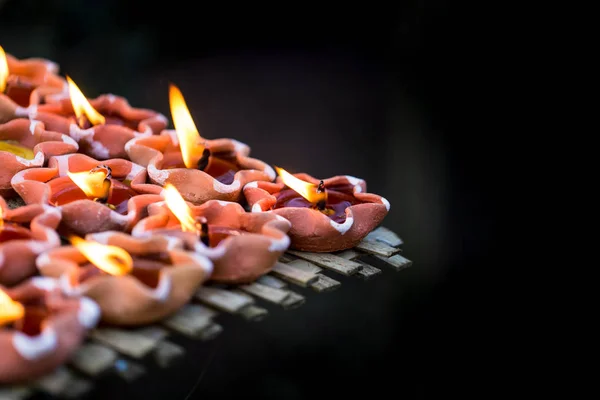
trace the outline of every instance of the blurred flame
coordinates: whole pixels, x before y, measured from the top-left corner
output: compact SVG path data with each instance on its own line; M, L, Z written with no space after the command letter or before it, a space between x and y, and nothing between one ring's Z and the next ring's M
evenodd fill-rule
M76 236L71 236L69 239L72 245L78 249L90 262L100 269L109 274L119 276L128 274L133 268L133 260L129 253L120 247L109 245L105 245L97 242L85 240Z
M3 214L3 210L1 206L0 209L0 230L2 230L4 225Z
M23 318L25 313L24 308L22 304L13 300L13 299L1 289L0 290L0 327L6 324L8 324Z
M67 174L72 181L85 193L87 197L94 199L95 198L104 199L108 197L111 184L110 180L106 179L108 175L107 171L103 169L87 171L74 173L67 171Z
M317 192L318 185L306 182L299 179L295 177L283 169L275 166L278 174L281 178L284 184L295 191L311 203L315 204L320 201L327 200L327 195L326 191L321 192Z
M83 129L83 121L82 116L85 115L92 125L105 124L105 117L93 108L75 83L71 80L70 76L66 76L68 83L70 98L77 120L79 126Z
M8 64L6 56L4 49L0 45L0 93L3 93L5 91L8 78L9 74Z
M183 96L181 92L177 86L170 84L169 91L170 108L173 121L178 138L184 163L187 168L195 168L198 161L202 156L204 149L203 140L198 131L194 123Z
M197 222L195 220L192 214L192 211L176 188L168 182L164 187L162 194L170 211L175 215L180 222L182 231L185 232L192 232L198 234L201 232L201 225Z

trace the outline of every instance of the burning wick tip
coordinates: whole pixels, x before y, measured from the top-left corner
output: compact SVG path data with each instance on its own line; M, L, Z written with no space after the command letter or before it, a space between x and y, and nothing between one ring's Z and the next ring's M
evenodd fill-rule
M203 170L202 171L207 167L211 153L209 149L205 148L201 157L198 161L197 165L199 170Z
M321 211L325 210L326 206L326 199L321 199L316 203L316 207ZM321 179L316 190L316 193L321 193L325 192L324 181L322 180Z
M320 180L320 184L319 182L317 189L316 190L317 193L321 193L325 191L324 185L324 181L322 180Z
M321 211L324 211L326 207L326 200L321 200L316 203L316 207Z
M196 220L196 224L200 240L205 246L209 247L209 239L208 226L207 219L204 217L198 217Z
M103 170L104 170L106 174L106 178L104 179L111 179L112 177L112 170L109 166L104 164L99 164L101 165L98 165L89 171L91 173L97 172Z
M110 195L112 184L112 170L109 166L104 164L101 164L89 171L90 174L95 172L104 171L106 175L105 180L104 178L103 185L104 189L103 191L104 195L101 197L97 197L92 200L100 203L105 204L115 211L116 207L110 204L107 204L107 202Z

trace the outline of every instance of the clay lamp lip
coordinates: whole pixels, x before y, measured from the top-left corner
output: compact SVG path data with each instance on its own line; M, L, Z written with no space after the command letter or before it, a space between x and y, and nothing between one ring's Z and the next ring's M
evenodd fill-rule
M40 122L19 118L0 125L0 140L12 140L17 142L24 147L31 148L34 154L34 159L26 159L7 151L0 150L0 166L7 172L6 176L9 178L5 181L3 177L0 183L0 195L4 192L13 191L10 187L10 178L20 171L24 169L36 167L41 167L53 156L74 153L78 151L78 146L76 142L67 135L56 132L46 130L44 124Z
M14 284L36 273L35 259L40 253L61 245L60 238L55 230L61 219L61 213L59 209L49 206L37 205L27 205L10 210L4 199L0 195L0 206L2 218L5 228L9 224L17 224L19 233L27 234L28 238L10 240L0 243L0 284ZM30 224L28 229L20 226L19 224Z
M53 97L57 99L67 95L68 97L68 88L67 83L63 78L58 75L59 65L53 62L42 58L28 58L20 60L9 54L5 53L9 71L18 71L9 75L8 79L14 79L15 76L21 80L34 86L30 96L28 107L22 107L5 94L0 93L0 122L16 118L27 118L31 110L34 110L39 103L47 98ZM6 111L7 115L3 115Z
M180 168L162 169L165 153L180 151L176 130L163 130L159 136L134 138L125 145L125 149L130 159L142 165L146 165L150 179L158 185L163 186L168 182L172 183L179 191L186 200L198 205L209 200L216 200L237 201L240 197L244 184L253 181L274 181L276 174L272 167L260 160L249 157L250 147L246 144L234 139L224 138L204 141L204 146L214 154L223 153L233 153L240 169L234 174L234 181L226 185L204 171L196 169ZM155 189L154 193L159 194L160 190Z
M12 186L27 204L43 204L50 205L52 190L50 183L55 178L67 176L67 171L74 172L88 171L103 164L111 168L113 178L130 182L130 186L137 194L136 184L144 184L146 177L146 168L123 159L115 159L99 161L80 153L51 157L47 168L35 168L21 171L14 176L11 181ZM160 196L150 195L135 195L127 200L127 213L123 215L98 202L88 199L81 199L56 207L62 210L63 216L62 224L67 225L78 233L83 234L105 230L122 230L129 231L140 218L144 208L150 203L160 200Z
M80 127L74 119L75 111L70 97L65 98L32 108L28 114L29 118L44 121L53 129L69 135L79 143L89 146L86 154L100 159L117 158L126 158L124 147L126 142L136 137L150 136L159 133L167 127L168 121L163 114L149 109L132 107L124 97L109 93L101 95L89 101L83 97L84 101L89 103L93 109L103 116L117 117L130 123L120 125L105 123L98 123L86 129ZM135 124L137 128L131 129L130 124Z
M121 232L108 231L86 235L85 240L121 248L133 256L141 256L152 253L166 252L171 256L172 264L160 269L159 280L155 288L150 287L130 274L118 276L106 274L96 275L78 284L79 271L81 263L87 263L88 259L74 246L64 246L48 251L37 258L37 265L40 273L45 276L58 277L62 291L69 295L85 295L95 300L101 307L103 321L121 325L134 325L150 323L161 319L175 311L188 302L198 288L212 273L213 265L209 259L198 254L182 250L179 241L159 236L144 238L136 238Z
M66 361L78 347L80 342L84 339L85 333L96 326L100 318L100 309L94 301L86 297L70 298L63 295L60 291L58 281L52 278L36 276L31 278L17 286L10 288L0 288L12 298L26 306L28 303L41 301L49 308L49 315L42 321L40 334L32 336L18 330L0 326L0 381L4 383L17 382L34 378L49 372Z
M300 207L285 207L272 209L277 202L275 195L287 187L279 176L275 183L265 182L252 182L244 186L244 194L253 212L268 212L277 214L287 219L293 224L289 234L292 240L291 247L297 249L309 251L334 251L343 250L354 246L371 231L378 226L390 209L390 204L384 197L366 192L366 182L362 179L346 175L340 175L323 180L325 189L342 186L352 186L352 194L360 203L349 206L345 208L346 220L341 223L336 222L323 213L315 209ZM291 174L306 182L317 185L322 181L304 173Z
M182 232L180 222L176 215L170 209L166 201L155 203L148 207L149 216L136 224L132 231L132 235L138 237L148 237L160 235L181 239L187 248L192 249L198 254L204 255L214 262L214 271L210 280L221 282L234 283L249 282L268 272L290 245L290 238L286 235L291 226L290 222L278 215L265 213L259 214L246 212L240 204L236 203L217 200L211 200L201 205L195 206L191 203L187 203L193 217L197 218L204 217L209 225L245 231L243 235L232 235L225 238L214 247L208 247L200 239L197 233L191 232Z

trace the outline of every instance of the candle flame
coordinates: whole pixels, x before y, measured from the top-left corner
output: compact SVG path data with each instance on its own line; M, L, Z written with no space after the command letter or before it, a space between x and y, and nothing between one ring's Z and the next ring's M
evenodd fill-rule
M198 234L201 232L201 225L197 222L195 220L192 214L192 211L177 189L171 184L167 183L164 188L162 194L170 211L174 214L179 221L183 232L192 232Z
M204 149L203 140L198 131L194 123L183 96L181 92L177 86L170 84L169 91L170 108L173 121L178 138L184 163L187 168L197 168L196 164L203 154Z
M1 289L0 290L0 327L6 324L8 324L23 318L25 313L24 308L22 304L13 300L10 296Z
M326 191L319 192L317 191L318 185L303 181L297 178L283 169L275 166L278 174L281 178L284 184L299 194L304 198L310 202L314 204L318 203L320 201L327 201L327 195Z
M0 232L3 228L4 224L3 215L4 212L1 206L0 208Z
M73 82L69 76L66 76L68 83L70 98L77 120L79 126L83 129L84 122L82 117L85 115L92 125L105 124L105 117L93 108L84 95L80 90L77 85Z
M106 245L93 241L89 241L76 236L70 236L69 239L72 245L80 251L90 262L103 271L111 275L120 276L130 273L133 268L133 262L132 258L128 252L122 248L110 245Z
M4 50L1 45L0 48L0 93L3 93L5 91L9 74L8 63L6 55Z
M107 179L108 175L108 171L106 169L97 167L92 170L74 173L67 171L67 174L72 181L84 192L87 197L94 199L107 199L109 195L111 184L110 179Z

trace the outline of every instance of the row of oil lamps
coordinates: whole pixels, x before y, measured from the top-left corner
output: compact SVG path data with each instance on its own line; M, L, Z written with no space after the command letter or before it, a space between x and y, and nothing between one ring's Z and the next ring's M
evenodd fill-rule
M100 323L124 326L152 323L172 314L189 301L203 282L247 283L268 272L287 248L319 252L331 252L353 247L381 222L390 208L385 198L366 192L366 182L348 175L319 180L305 174L291 174L277 167L277 173L265 162L249 157L250 147L233 139L204 139L198 132L179 89L172 84L168 93L175 131L167 129L168 119L156 111L131 107L124 98L108 94L89 101L69 77L61 78L57 64L38 58L19 60L0 50L0 383L14 382L39 376L64 363L78 347L87 331ZM10 210L5 201L18 194L27 205ZM61 246L61 238L71 244Z

